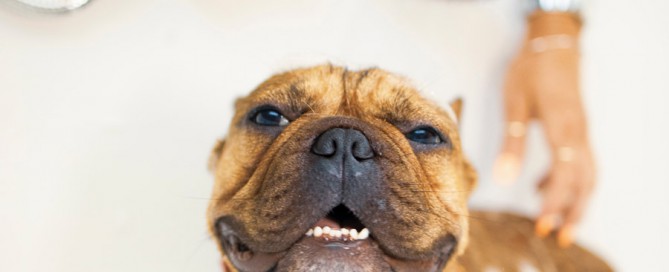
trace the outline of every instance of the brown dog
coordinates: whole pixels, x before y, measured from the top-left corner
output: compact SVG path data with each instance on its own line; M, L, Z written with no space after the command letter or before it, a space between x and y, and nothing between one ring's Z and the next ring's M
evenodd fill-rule
M225 255L224 268L241 271L486 271L520 271L526 269L545 271L610 271L609 266L578 246L560 250L553 239L535 239L531 220L507 214L469 213L466 205L468 197L476 183L476 173L463 155L454 116L423 97L403 79L378 69L352 72L340 67L325 65L282 73L267 80L248 96L236 101L236 111L226 139L219 142L213 150L211 164L216 180L208 213L210 230ZM460 111L460 101L451 104L456 116Z

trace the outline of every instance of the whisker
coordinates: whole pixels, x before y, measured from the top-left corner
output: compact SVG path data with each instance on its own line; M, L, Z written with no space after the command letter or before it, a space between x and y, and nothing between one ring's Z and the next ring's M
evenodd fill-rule
M193 270L189 268L189 264L197 253L202 250L203 246L208 242L212 241L212 239L211 235L207 232L205 232L204 235L205 237L201 238L199 242L197 242L197 245L191 251L191 252L186 259L181 271L191 271Z

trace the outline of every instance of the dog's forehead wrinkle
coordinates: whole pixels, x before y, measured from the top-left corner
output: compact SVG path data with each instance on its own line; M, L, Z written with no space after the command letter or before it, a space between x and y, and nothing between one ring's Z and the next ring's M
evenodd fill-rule
M328 65L320 67L292 71L272 77L258 87L253 98L258 99L266 98L281 101L292 111L299 114L307 112L319 112L319 109L328 104L339 104L339 108L332 114L354 116L374 114L376 118L393 122L415 120L417 116L434 116L435 110L420 95L407 79L376 68L371 68L359 71L350 71L345 68Z
M287 101L290 107L293 112L299 112L303 111L303 107L309 104L310 96L306 95L306 93L303 89L301 80L291 84L289 88Z
M369 75L371 71L376 70L376 68L374 67L360 71L358 74L358 76L356 84L355 83L356 88L360 86L363 80Z

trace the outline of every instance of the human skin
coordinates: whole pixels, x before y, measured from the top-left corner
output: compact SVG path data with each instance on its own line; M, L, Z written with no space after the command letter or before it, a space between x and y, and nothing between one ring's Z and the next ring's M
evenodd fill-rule
M518 176L521 171L524 157L526 136L525 129L530 121L538 121L541 125L552 155L552 160L546 175L539 183L539 189L543 197L542 209L536 221L536 233L542 237L554 230L558 231L558 243L564 247L569 246L573 240L575 227L579 222L586 208L595 184L595 163L588 138L586 117L581 97L579 71L579 53L578 46L581 23L578 17L570 13L558 12L535 12L528 17L528 30L521 49L509 66L504 89L504 104L507 127L502 148L494 167L494 175L497 181L504 184L512 183Z

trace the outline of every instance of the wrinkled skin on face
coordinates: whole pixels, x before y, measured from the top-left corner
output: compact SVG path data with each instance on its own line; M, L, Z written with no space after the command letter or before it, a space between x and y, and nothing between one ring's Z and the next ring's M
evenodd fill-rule
M326 65L295 70L273 76L235 104L236 111L225 139L220 141L213 150L211 164L216 179L208 213L209 226L227 260L227 267L243 271L299 271L314 268L318 271L434 271L443 269L449 260L463 252L468 240L467 199L475 184L475 173L462 154L457 124L445 110L423 97L403 79L378 69L351 71L335 66ZM324 243L305 235L308 230L329 216L336 207L346 210L352 219L369 230L371 238L350 243ZM459 102L452 107L459 112Z

